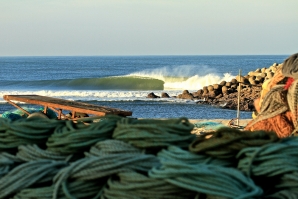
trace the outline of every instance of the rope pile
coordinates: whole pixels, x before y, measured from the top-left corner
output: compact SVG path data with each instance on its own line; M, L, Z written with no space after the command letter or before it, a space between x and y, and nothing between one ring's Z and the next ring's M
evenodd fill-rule
M188 133L195 127L186 118L163 120L145 119L147 120L138 120L127 118L125 118L118 122L117 126L114 131L113 138L127 142L137 147L142 148L161 147L165 147L170 145L174 145L182 147L188 147L189 144L196 136Z
M0 173L0 198L29 199L87 198L114 199L142 198L146 199L159 198L229 199L274 198L278 199L298 197L298 153L296 149L298 145L298 137L280 139L274 133L259 131L251 132L225 127L197 137L191 133L194 126L185 118L162 120L125 118L113 116L98 118L97 122L86 123L86 119L77 122L37 118L24 119L12 121L0 117Z

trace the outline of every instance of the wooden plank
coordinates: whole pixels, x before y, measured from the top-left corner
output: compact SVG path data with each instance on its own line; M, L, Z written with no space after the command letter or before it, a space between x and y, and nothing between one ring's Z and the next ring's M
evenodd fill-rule
M10 101L15 101L24 102L29 104L33 104L40 105L47 107L51 107L59 109L72 111L95 115L100 116L110 115L131 116L133 112L114 108L113 108L91 104L80 102L72 101L61 99L43 96L37 95L4 95L3 98L10 103L14 103Z

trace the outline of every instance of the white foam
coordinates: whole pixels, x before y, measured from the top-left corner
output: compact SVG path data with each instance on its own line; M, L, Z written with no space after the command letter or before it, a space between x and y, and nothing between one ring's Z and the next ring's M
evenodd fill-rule
M148 77L158 79L164 81L164 90L197 90L209 85L217 84L224 80L225 81L231 81L236 76L233 76L229 73L221 74L217 74L216 70L204 65L203 66L187 65L182 65L184 66L164 67L153 70L148 71L148 70L141 71L136 73L130 74L130 76Z
M69 100L95 101L124 101L147 100L152 100L152 99L146 97L150 92L154 92L155 94L160 96L162 92L167 92L171 96L176 96L182 92L180 91L160 91L162 90L156 91L108 91L104 90L100 91L78 90L72 90L74 91L66 90L58 91L54 90L50 90L28 91L10 91L0 91L0 103L7 102L3 98L4 95L39 95L57 98ZM180 99L168 98L162 98L153 100L157 100L165 100L169 101L178 100Z

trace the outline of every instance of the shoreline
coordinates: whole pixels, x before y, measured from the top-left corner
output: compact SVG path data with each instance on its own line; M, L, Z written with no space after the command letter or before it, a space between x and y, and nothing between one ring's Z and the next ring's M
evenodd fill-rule
M224 125L228 126L229 122L233 119L189 119L190 122L195 124L196 123L208 121L210 122L211 121L223 124ZM240 117L239 121L239 125L242 126L246 126L248 122L252 120L253 119L241 119Z
M207 121L210 122L214 122L219 123L223 125L228 126L229 122L233 119L215 119L217 118L211 119L191 119L187 118L189 121L190 122L194 124L196 123L207 122ZM239 125L242 126L246 126L249 121L253 119L241 119L240 117L239 121ZM169 119L171 118L159 118L157 119L164 120ZM2 115L0 112L0 117L2 117ZM142 118L137 118L140 119L144 119ZM152 119L154 119L153 117Z

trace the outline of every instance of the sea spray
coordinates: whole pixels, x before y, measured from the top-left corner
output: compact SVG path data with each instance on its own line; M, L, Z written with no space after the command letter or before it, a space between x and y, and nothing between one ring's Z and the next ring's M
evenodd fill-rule
M211 68L205 65L200 66L196 65L182 65L184 66L179 66L165 67L159 68L152 70L146 70L130 74L130 76L134 76L145 77L162 80L164 83L164 90L197 90L202 88L207 85L217 84L223 81L230 81L235 77L229 73L226 73L222 75L218 74L214 68Z
M204 76L200 76L196 75L189 78L181 82L165 82L164 86L165 88L165 89L184 90L196 90L201 89L205 86L208 85L217 84L221 82L222 81L230 81L230 80L235 77L231 76L229 73L225 73L223 77L218 76L214 74L209 74Z

